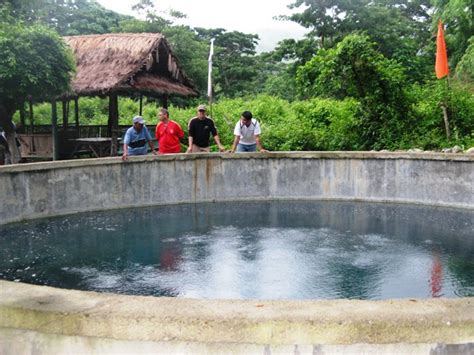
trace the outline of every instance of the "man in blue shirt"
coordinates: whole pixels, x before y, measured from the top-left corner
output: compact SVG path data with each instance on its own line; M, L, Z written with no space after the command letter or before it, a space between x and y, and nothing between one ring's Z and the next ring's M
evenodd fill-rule
M122 160L127 160L128 156L142 155L146 155L148 151L147 142L151 149L152 153L156 155L153 145L152 138L147 128L144 124L145 122L141 116L135 116L133 119L133 126L128 129L125 134L124 140Z

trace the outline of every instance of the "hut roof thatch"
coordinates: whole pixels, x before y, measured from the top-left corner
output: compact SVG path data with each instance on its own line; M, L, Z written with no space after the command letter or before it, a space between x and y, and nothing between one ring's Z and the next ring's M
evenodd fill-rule
M185 74L179 66L177 58L173 54L166 40L161 34L153 33L116 33L112 34L73 36L63 38L71 48L75 56L77 69L75 77L72 82L73 95L104 95L111 92L124 93L140 92L154 96L176 94L185 96L196 95L196 90L192 82Z

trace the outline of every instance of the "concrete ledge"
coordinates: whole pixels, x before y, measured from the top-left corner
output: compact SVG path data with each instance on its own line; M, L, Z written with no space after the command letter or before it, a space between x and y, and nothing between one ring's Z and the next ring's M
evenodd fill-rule
M33 171L42 170L58 169L74 167L97 166L120 164L135 163L147 161L174 161L212 159L242 159L246 160L250 158L255 159L281 158L298 159L373 159L382 160L386 159L395 160L417 160L450 161L457 161L474 162L474 154L452 153L398 153L392 152L388 153L359 151L333 151L329 152L313 151L304 151L302 152L274 152L235 154L225 153L216 153L172 154L156 156L150 155L129 157L128 161L124 163L120 157L106 158L96 158L75 160L55 161L0 166L0 173Z
M33 354L37 355L64 354L169 354L260 354L264 355L273 354L306 354L310 355L329 354L365 354L384 355L417 354L437 355L442 354L472 354L474 343L458 344L451 344L435 343L431 344L415 343L379 344L326 344L306 345L302 344L280 345L263 345L243 343L204 343L182 342L175 341L169 342L135 341L119 340L93 337L67 336L52 334L45 334L32 331L20 331L12 329L0 328L0 350L4 349L4 354Z
M283 152L277 153L223 154L181 154L160 156L132 157L127 163L118 158L93 159L29 164L0 167L0 198L2 202L0 213L0 224L36 218L70 214L79 212L145 206L215 201L260 200L343 200L404 203L474 209L474 155L465 154L342 152Z
M295 344L304 349L313 351L315 346L326 346L345 345L348 350L376 348L385 345L378 350L394 349L395 344L411 350L434 349L438 343L449 344L468 344L474 342L474 298L454 299L363 301L338 300L332 301L272 301L202 300L116 295L58 289L4 281L0 281L0 352L11 347L7 339L11 336L22 338L36 339L40 337L56 339L58 343L66 341L64 337L82 337L106 340L110 346L116 342L127 341L147 347L150 343L161 343L176 352L182 345L192 353L205 345L218 350L217 345L235 347L235 352L265 352L265 346L275 349L294 349ZM82 339L79 343L93 345L93 341ZM18 328L27 332L17 332Z

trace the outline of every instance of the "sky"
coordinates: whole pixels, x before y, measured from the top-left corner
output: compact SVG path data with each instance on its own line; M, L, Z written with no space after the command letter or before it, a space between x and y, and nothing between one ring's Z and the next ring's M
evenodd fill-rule
M247 0L229 1L223 0L219 1L213 0L155 0L155 8L164 11L171 9L180 11L187 15L187 18L175 23L188 25L192 27L217 28L224 28L230 31L234 30L246 33L258 34L260 39L257 49L259 52L272 50L280 40L288 38L301 39L307 30L294 22L274 20L272 17L287 14L291 14L291 10L286 7L294 1L290 0ZM97 0L102 6L122 14L136 15L131 9L132 5L138 2L137 0Z

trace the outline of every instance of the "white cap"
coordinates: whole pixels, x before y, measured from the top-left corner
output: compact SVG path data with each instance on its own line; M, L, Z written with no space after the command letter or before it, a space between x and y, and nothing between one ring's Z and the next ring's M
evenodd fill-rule
M134 123L144 124L145 122L142 116L136 116L133 119L133 123L136 124Z

